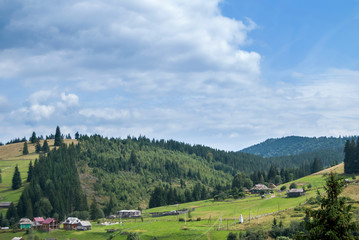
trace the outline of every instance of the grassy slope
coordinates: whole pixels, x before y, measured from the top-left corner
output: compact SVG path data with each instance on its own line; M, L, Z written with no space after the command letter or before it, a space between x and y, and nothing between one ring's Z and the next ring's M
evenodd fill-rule
M208 200L188 203L177 205L148 209L143 212L144 222L131 220L123 220L124 226L117 225L109 226L98 226L93 223L93 230L85 232L72 231L68 232L63 230L55 231L51 233L42 233L38 232L34 233L42 238L73 239L107 239L112 233L106 233L105 229L120 229L124 232L134 231L139 233L142 240L149 240L156 236L159 239L225 239L229 231L236 231L243 230L248 227L257 226L258 220L254 219L249 223L248 218L251 210L252 216L256 216L259 209L259 226L265 229L269 229L274 217L281 219L286 227L291 220L300 220L305 215L301 212L297 212L294 208L304 203L308 197L316 196L316 190L321 188L324 182L323 174L330 170L326 170L319 173L311 175L295 181L298 185L308 185L309 183L313 186L311 191L308 191L307 195L297 198L285 198L279 193L273 194L262 199L257 196L252 196L248 198L239 200L217 201ZM199 217L203 220L188 222L185 227L184 222L178 222L178 217L185 217L183 216L171 216L159 218L150 218L150 212L170 211L185 208L197 208L192 214L192 219L196 219ZM345 189L344 193L354 199L358 199L358 185L350 185ZM20 236L25 233L8 233L4 234L0 234L0 238L5 237L10 239L15 236ZM341 174L343 173L343 163L331 169ZM246 221L242 224L234 224L241 213ZM127 239L127 234L118 234L112 239ZM222 231L214 231L220 227L220 216L222 216ZM228 232L227 229L227 218L228 220ZM285 185L289 186L290 182ZM183 230L184 226L187 230Z
M35 145L28 142L28 146L29 154L25 155L22 154L23 148L24 143L17 143L1 146L0 147L0 166L2 178L2 183L0 183L0 202L12 202L17 203L20 196L26 183L28 167L31 160L34 164L35 159L40 155L35 153ZM14 171L16 165L18 165L21 177L23 183L21 188L16 190L12 190L11 188ZM53 148L54 140L47 140L51 150ZM67 140L67 139L63 141L68 144L77 141L75 140ZM3 214L6 212L4 209L0 209ZM39 142L42 146L43 141Z

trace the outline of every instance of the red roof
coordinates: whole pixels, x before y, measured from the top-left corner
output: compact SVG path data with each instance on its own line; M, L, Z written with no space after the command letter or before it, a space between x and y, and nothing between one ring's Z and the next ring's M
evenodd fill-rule
M55 218L48 218L42 223L45 224L49 224L55 220Z
M33 220L33 221L42 222L44 221L44 218L42 217L35 217Z

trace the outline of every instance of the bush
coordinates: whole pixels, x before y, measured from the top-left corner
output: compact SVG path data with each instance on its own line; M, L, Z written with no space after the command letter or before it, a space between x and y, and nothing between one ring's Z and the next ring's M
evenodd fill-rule
M199 217L198 216L197 221L201 221L201 217Z
M237 240L237 233L230 232L227 236L227 240Z
M292 183L291 183L289 188L292 189L297 188L297 184L294 182Z
M286 190L287 187L284 185L279 189L282 191Z
M181 217L177 220L180 222L184 222L185 221L183 217Z
M265 231L261 228L250 228L246 230L246 239L251 240L266 240L268 237L268 235L266 231Z
M140 238L138 234L139 233L132 232L128 234L130 235L127 236L127 240L140 240Z

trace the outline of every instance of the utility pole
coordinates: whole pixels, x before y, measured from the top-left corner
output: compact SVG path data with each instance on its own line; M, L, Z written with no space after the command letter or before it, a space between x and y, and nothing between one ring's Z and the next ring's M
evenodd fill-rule
M258 214L257 212L258 218L258 220L257 224L259 224L259 207L258 209Z

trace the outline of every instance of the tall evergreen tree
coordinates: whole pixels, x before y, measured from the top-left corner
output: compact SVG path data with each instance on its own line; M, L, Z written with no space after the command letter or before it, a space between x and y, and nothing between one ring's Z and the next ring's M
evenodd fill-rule
M12 180L12 188L13 190L18 189L21 187L21 178L20 173L18 169L18 165L16 165Z
M62 142L62 138L59 126L57 126L55 135L54 146L60 146Z
M30 182L32 178L33 170L32 160L31 162L30 160L29 166L27 180L27 182Z
M353 221L353 217L351 212L352 208L352 205L346 203L346 199L343 197L338 197L343 190L345 185L345 180L332 171L327 178L324 188L325 190L325 195L323 198L319 193L318 196L320 199L320 208L316 210L311 209L307 209L306 214L305 227L307 232L298 236L298 239L337 239L354 239L353 232L358 230L358 224Z
M50 149L48 144L47 140L44 140L44 142L41 150L45 153L49 152Z
M40 144L40 141L38 140L37 139L35 147L35 151L36 153L40 153L42 148Z
M33 131L32 135L29 140L32 144L36 143L37 141L36 133L34 132Z
M18 220L18 216L16 208L13 203L11 203L6 213L6 219L8 219L10 223L10 225L11 225L15 224Z
M26 141L24 142L23 151L23 155L27 155L29 153L28 149L28 145Z

